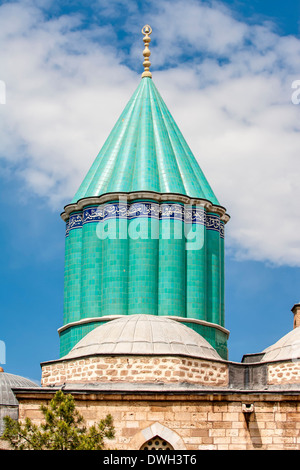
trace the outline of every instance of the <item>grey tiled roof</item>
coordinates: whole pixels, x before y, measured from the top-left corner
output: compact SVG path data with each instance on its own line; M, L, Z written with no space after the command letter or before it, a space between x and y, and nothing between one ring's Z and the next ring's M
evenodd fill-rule
M277 342L269 347L263 351L265 353L260 362L268 362L286 360L295 360L300 358L300 327L297 327L278 340Z
M75 345L71 351L61 359L67 359L76 358L89 355L106 354L165 355L183 355L208 359L213 360L221 360L221 358L214 348L200 335L188 327L174 320L158 316L141 314L142 315L130 315L110 321L94 329Z
M19 405L12 390L14 388L26 388L39 387L36 383L30 380L20 376L4 372L0 372L0 405Z

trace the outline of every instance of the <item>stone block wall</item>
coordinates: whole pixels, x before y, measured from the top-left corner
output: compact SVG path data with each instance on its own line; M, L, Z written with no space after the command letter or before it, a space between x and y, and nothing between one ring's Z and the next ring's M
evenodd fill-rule
M222 362L208 361L202 359L188 358L177 356L99 356L95 356L65 361L58 361L48 364L43 365L42 370L42 386L60 385L67 382L68 383L122 382L153 383L157 382L170 383L186 382L186 383L224 387L228 386L228 365Z
M272 364L272 363L268 364L268 384L272 385L275 384L300 384L300 362L298 359L297 361L281 362L276 363Z
M300 450L300 400L298 394L264 393L194 393L121 393L86 393L75 392L76 406L89 426L109 413L113 416L116 435L114 440L108 442L108 448L122 450L139 450L148 439L158 435L170 443L176 450ZM34 395L18 394L20 405L20 420L30 416L36 424L43 418L37 405L51 398L49 391ZM252 405L252 413L244 413L245 405Z

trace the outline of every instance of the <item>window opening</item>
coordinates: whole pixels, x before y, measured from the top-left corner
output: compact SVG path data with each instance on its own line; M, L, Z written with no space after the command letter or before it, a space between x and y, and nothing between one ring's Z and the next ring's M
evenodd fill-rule
M141 446L140 450L174 450L170 443L158 436L156 436L150 439Z

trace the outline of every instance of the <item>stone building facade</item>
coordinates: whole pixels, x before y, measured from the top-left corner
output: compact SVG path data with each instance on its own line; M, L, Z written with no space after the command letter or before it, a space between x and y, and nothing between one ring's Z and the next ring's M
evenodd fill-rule
M158 436L162 441L170 444L174 450L300 450L299 392L271 392L228 391L218 392L209 390L192 392L187 391L175 392L152 391L136 392L132 390L121 391L77 390L69 388L76 400L77 408L85 418L87 423L91 424L111 413L113 417L117 435L114 440L107 443L108 448L120 450L139 450L150 440ZM40 403L46 403L53 395L53 390L46 389L39 393L18 391L17 395L20 405L20 419L30 416L37 424L42 418L39 408Z
M300 449L300 338L299 303L293 307L294 327L292 331L262 352L244 356L240 363L229 361L227 347L229 332L225 326L224 295L224 259L225 227L229 219L226 209L220 204L153 82L149 66L149 48L151 29L148 25L143 29L145 48L144 72L140 83L87 174L70 204L66 205L61 215L66 225L66 238L63 324L59 329L61 349L59 358L42 363L41 387L12 387L19 406L19 419L31 418L37 424L41 422L40 404L48 402L59 388L74 396L77 407L89 425L111 413L117 436L107 445L118 450L164 449L169 450L201 450Z
M246 355L241 363L232 362L222 359L210 345L198 334L170 319L163 319L154 316L134 315L114 320L109 324L99 326L87 335L65 356L55 361L50 361L42 364L42 388L14 390L19 403L19 419L31 418L36 423L41 423L40 403L47 403L59 388L74 396L77 408L90 425L110 413L113 417L116 431L116 438L106 444L111 448L119 450L139 450L146 448L185 450L300 450L300 359L299 354L300 328L295 328L278 342L259 354ZM141 330L144 337L152 338L144 346L144 353L139 352ZM172 343L176 337L176 346Z

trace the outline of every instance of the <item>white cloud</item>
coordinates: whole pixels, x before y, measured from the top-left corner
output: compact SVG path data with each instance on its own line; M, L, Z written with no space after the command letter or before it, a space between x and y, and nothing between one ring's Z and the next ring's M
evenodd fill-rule
M1 155L13 165L26 162L26 169L22 169L22 175L31 190L43 196L48 196L51 204L56 206L68 200L77 187L83 174L92 162L113 124L113 120L125 104L128 97L134 91L133 78L134 74L128 69L119 65L116 55L111 48L101 48L90 39L86 39L77 29L79 18L75 16L67 17L46 21L36 9L29 10L20 4L5 5L0 8L2 22L6 24L7 19L11 24L14 17L18 19L11 30L0 27L1 40L7 45L1 54L3 77L6 84L6 105L0 108L2 125L0 131Z
M300 57L300 41L294 37L281 37L267 24L251 26L235 19L229 10L218 4L178 0L171 3L164 0L147 20L153 28L151 61L154 80L222 204L226 206L232 218L227 228L227 245L235 256L295 266L300 266L300 245L298 237L300 230L299 188L300 168L299 152L300 136L299 106L292 104L292 82L297 79L297 67ZM50 205L59 211L70 200L139 81L139 76L123 63L127 52L119 50L113 26L107 23L101 26L81 29L82 16L74 15L46 19L39 8L28 2L5 4L0 7L0 42L6 46L0 49L1 77L6 85L6 105L0 105L0 154L17 174L23 178L29 190L48 198ZM125 31L135 21L143 26L140 13L134 9L135 2L128 2L128 14L123 25ZM137 36L128 57L129 65L142 60L142 38ZM113 16L109 2L102 2L106 16ZM155 73L155 67L164 66L161 71Z

